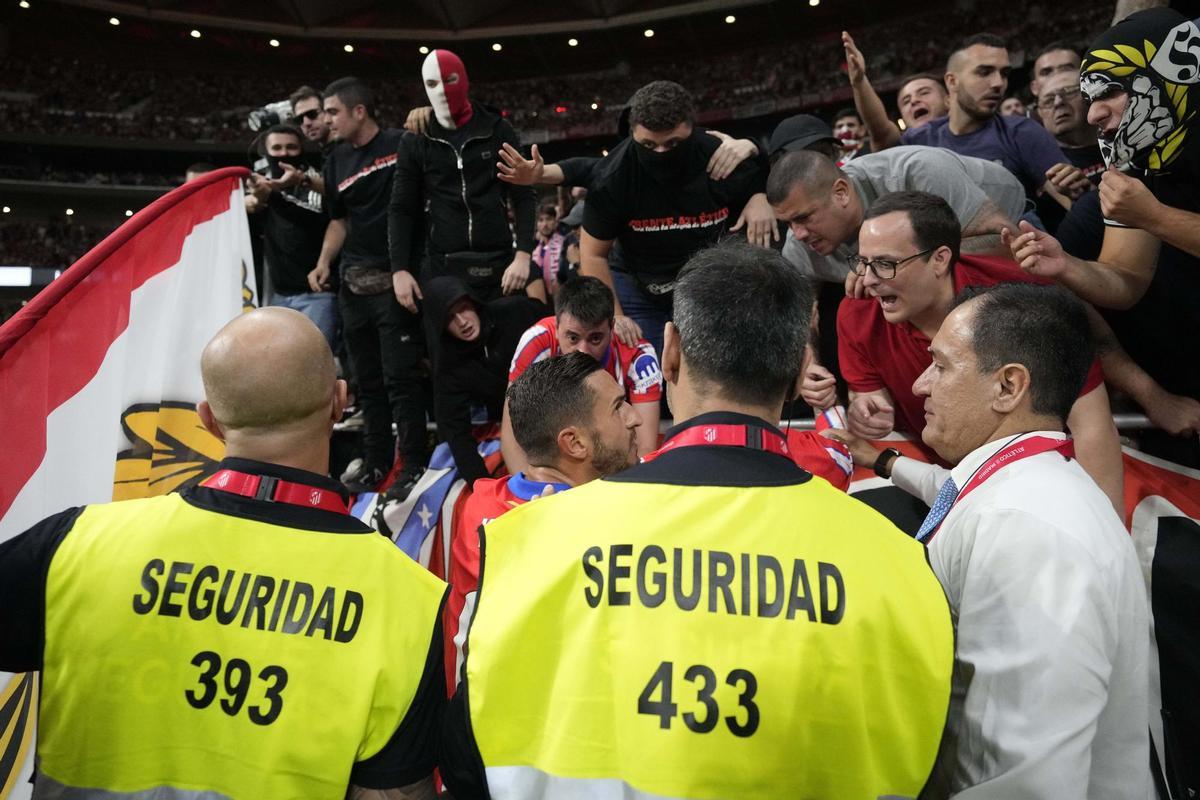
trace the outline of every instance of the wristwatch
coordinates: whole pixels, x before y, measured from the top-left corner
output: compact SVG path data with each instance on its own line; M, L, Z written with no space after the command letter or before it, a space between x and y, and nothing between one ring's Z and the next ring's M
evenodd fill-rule
M891 479L891 474L890 466L894 460L902 455L900 451L895 448L890 447L883 450L876 459L873 466L873 470L877 476L886 479Z

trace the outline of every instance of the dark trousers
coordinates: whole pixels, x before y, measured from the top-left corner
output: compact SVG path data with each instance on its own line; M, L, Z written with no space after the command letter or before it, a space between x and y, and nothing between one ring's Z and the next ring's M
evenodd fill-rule
M339 294L344 340L358 380L358 399L363 411L363 437L364 459L369 465L389 468L393 462L393 444L391 425L395 421L399 437L399 450L405 466L418 467L426 465L428 460L426 437L427 378L421 368L425 347L420 315L411 314L400 306L391 291L370 295L356 295L343 286Z

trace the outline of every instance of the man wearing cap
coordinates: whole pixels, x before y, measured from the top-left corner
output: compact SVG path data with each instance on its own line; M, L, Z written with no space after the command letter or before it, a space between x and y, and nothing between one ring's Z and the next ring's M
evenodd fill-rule
M422 295L415 279L420 240L424 239L428 276L452 275L464 280L479 297L489 299L518 292L541 275L531 275L531 255L534 245L536 198L532 188L508 185L497 180L492 165L502 144L517 145L517 133L499 114L468 97L469 79L463 62L452 52L438 49L430 53L423 64L422 79L435 113L424 136L406 133L400 142L388 216L389 251L398 301L413 314ZM505 208L512 203L516 225L510 229Z
M811 150L822 138L810 123L792 118L781 123L771 138L772 169L767 183L767 196L778 218L791 226L783 250L784 257L812 278L841 283L850 275L850 259L857 254L857 235L866 208L879 196L895 191L922 190L944 198L955 211L963 231L963 250L974 253L1001 253L1000 231L1022 215L1025 202L1023 189L1015 177L1000 165L936 148L898 147L859 157L840 168L829 158Z

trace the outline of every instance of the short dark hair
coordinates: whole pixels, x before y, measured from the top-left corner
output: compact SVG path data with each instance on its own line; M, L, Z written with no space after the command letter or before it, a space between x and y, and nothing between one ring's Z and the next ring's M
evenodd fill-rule
M1030 391L1033 409L1037 414L1052 415L1065 422L1075 401L1085 384L1094 356L1088 316L1083 303L1069 291L1059 286L1044 286L1026 283L1007 283L987 288L968 287L955 299L955 306L975 301L971 341L981 372L991 372L1008 363L1019 363L1027 368L1031 376Z
M816 151L806 149L788 152L772 164L766 187L767 201L774 206L785 201L796 185L802 184L808 194L813 195L823 192L827 193L839 177L845 177L844 173L837 167L830 156Z
M359 105L363 105L370 117L375 118L375 96L369 86L357 77L349 76L334 81L327 86L324 92L324 99L335 95L349 110Z
M838 110L833 116L832 119L835 124L839 120L846 117L855 117L861 124L863 121L862 117L853 105Z
M764 405L780 404L790 397L801 368L808 339L813 295L809 282L777 252L731 239L695 253L680 272L674 288L673 323L679 334L682 354L691 372L731 401Z
M917 191L900 191L883 195L876 199L864 214L864 221L895 212L902 212L907 214L913 233L915 245L922 251L929 250L943 246L950 247L952 265L959 260L961 241L961 226L954 212L943 198L930 193Z
M555 314L557 319L565 313L569 314L585 325L591 326L613 321L615 314L615 304L612 291L604 282L597 278L589 276L577 276L561 284L555 296Z
M602 368L601 364L584 352L574 352L542 360L530 365L507 389L508 412L515 439L533 464L552 465L558 460L557 436L564 428L574 425L592 428L594 393L586 383L589 376Z
M557 206L551 203L547 203L540 206L538 212L538 216L553 216L557 218L558 214Z
M630 101L629 127L631 131L635 125L640 125L654 132L670 131L683 122L693 122L695 113L693 97L679 84L669 81L660 80L644 85L635 92Z
M898 93L909 83L916 80L929 80L933 82L940 88L943 93L946 93L944 82L944 78L931 72L920 72L905 76L900 82L898 88Z
M303 145L306 140L300 128L292 124L286 123L279 123L269 127L262 135L263 148L266 148L266 141L267 137L273 134L284 134L294 136Z
M309 98L316 98L319 104L322 102L323 98L320 92L314 87L307 85L303 85L290 94L288 99L293 112L298 103Z
M188 166L185 170L185 174L203 174L215 171L218 168L213 164L209 162L197 162Z
M947 57L947 72L951 72L951 65L957 56L969 48L978 45L995 48L1007 49L1007 43L1001 36L985 32L971 35L962 40Z
M1051 52L1062 50L1071 52L1081 59L1082 54L1077 46L1064 40L1056 40L1043 47L1035 54L1031 60L1031 65L1038 59Z

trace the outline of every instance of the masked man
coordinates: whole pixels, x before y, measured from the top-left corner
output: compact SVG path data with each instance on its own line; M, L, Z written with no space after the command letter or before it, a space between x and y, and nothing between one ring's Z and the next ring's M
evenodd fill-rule
M508 185L496 179L495 163L502 144L518 145L517 135L512 126L495 111L469 99L469 78L461 59L449 50L435 50L425 59L421 76L435 115L424 135L405 134L398 149L396 175L387 217L393 280L398 301L413 314L422 295L416 279L423 262L425 276L452 275L463 280L477 297L489 299L522 291L530 281L530 266L534 240L536 198L532 188ZM511 203L515 214L515 230L509 226L506 210ZM530 293L545 299L540 282Z

